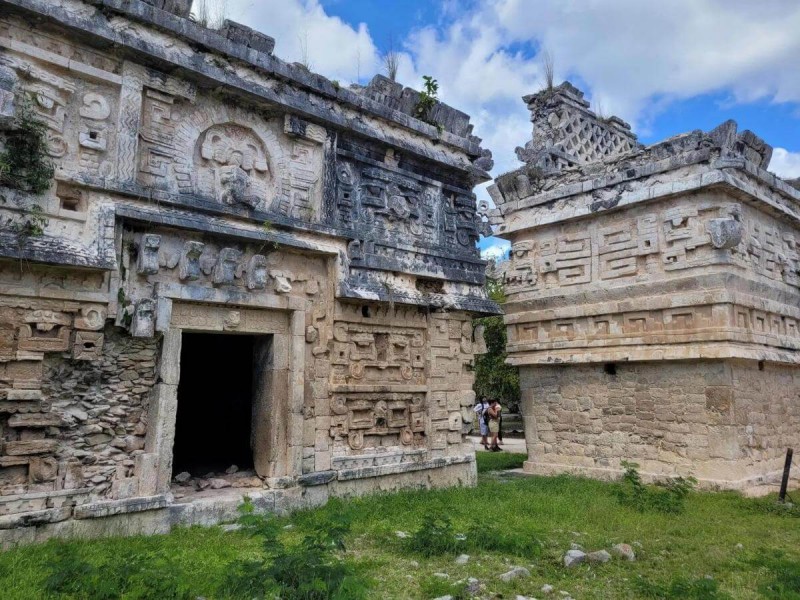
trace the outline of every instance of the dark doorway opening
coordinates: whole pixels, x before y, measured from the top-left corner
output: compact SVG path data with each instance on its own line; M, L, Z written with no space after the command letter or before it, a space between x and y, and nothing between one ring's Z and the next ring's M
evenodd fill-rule
M173 475L186 471L198 478L210 472L223 472L232 465L245 469L253 469L253 453L251 447L253 400L254 349L258 338L254 336L195 333L183 332L175 441L173 452Z

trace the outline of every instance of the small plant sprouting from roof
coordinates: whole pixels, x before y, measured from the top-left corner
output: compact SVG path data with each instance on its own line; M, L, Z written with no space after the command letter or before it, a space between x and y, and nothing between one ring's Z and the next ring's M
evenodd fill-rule
M555 74L555 65L554 58L550 51L544 50L541 54L541 60L543 72L545 80L545 90L551 90L554 88Z
M399 68L400 55L394 48L393 39L390 35L389 42L389 48L383 57L383 67L387 77L393 81L396 81Z
M308 33L306 30L302 36L298 35L301 56L299 62L306 70L311 71L311 62L309 56Z
M415 116L419 119L437 127L438 130L440 125L432 121L431 113L438 99L438 94L439 86L438 81L431 76L425 75L423 78L423 89L420 93L418 102L415 108Z
M228 14L228 0L197 0L194 5L194 9L191 18L201 26L216 30L222 27Z

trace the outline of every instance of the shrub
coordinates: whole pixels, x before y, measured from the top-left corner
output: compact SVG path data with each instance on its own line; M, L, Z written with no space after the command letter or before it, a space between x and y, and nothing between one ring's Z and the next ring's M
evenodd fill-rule
M419 98L414 111L416 117L421 120L437 127L437 129L441 126L432 120L431 113L437 102L439 86L437 80L432 77L427 75L422 77L424 81L423 85L424 89L419 94Z
M406 545L409 551L428 557L457 552L463 547L462 540L457 538L450 517L445 514L438 514L434 512L429 512L423 518L423 522L419 529L408 538Z
M191 599L197 597L180 580L178 571L168 558L150 553L138 553L131 551L116 553L100 563L93 564L84 560L71 544L62 544L57 546L44 582L44 587L47 592L55 595L79 598L83 600L109 600L123 597L131 599L142 599L157 598L165 600L176 600Z
M0 183L22 191L40 194L48 189L54 174L54 166L47 156L47 147L46 126L38 120L29 100L24 100L19 103L13 129L5 135L5 147L0 156Z
M336 553L345 549L344 538L349 529L349 523L345 518L336 516L314 525L299 544L290 545L279 536L281 529L273 517L254 514L252 505L246 502L241 509L242 515L240 519L244 531L261 538L263 555L257 559L232 562L229 573L220 590L221 595L230 595L249 598L276 595L283 600L319 600L356 599L364 597L366 590L365 584L356 574L352 564L340 558Z
M685 478L681 477L669 480L665 483L655 486L647 486L643 484L638 469L638 464L623 461L622 465L625 469L621 486L617 492L618 501L622 504L643 512L650 510L663 513L678 514L684 511L686 498L697 482L694 477Z
M539 540L526 532L507 532L498 527L486 522L475 522L468 526L464 535L455 529L449 516L441 513L429 512L424 517L420 528L406 539L403 545L403 550L427 557L481 551L501 552L526 557L539 554L541 547Z

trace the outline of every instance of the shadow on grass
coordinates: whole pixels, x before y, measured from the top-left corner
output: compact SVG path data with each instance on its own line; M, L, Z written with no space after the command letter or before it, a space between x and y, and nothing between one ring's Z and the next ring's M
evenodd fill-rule
M527 458L526 454L518 453L496 452L489 452L481 451L476 453L477 470L479 474L494 471L514 469L522 467L524 462Z
M643 598L663 600L732 600L731 596L719 590L719 585L716 580L706 578L690 579L679 577L673 579L667 583L655 583L641 578L635 581L634 586L638 594Z
M742 562L750 567L765 571L769 580L759 586L759 592L766 598L773 600L800 600L800 562L787 558L783 552L774 550L770 551L764 551L759 556Z

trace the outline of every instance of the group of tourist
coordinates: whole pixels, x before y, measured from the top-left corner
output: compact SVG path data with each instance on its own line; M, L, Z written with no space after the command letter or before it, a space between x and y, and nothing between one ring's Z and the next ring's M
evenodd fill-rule
M502 407L496 399L489 400L485 397L480 397L473 410L476 414L478 419L481 437L481 443L486 450L494 452L501 451L500 445L503 443L501 426L502 422ZM491 443L487 440L491 434Z

